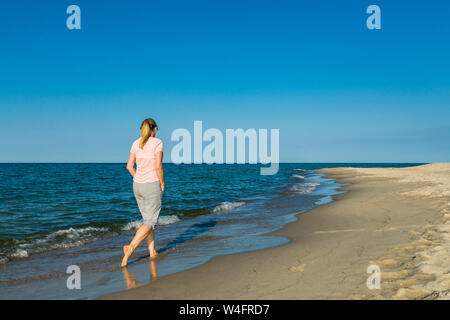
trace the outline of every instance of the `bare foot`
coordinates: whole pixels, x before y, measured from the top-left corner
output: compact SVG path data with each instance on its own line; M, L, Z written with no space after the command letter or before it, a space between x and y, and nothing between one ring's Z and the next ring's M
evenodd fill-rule
M156 250L150 254L150 259L154 259L158 257L158 253Z
M126 267L127 265L128 258L127 255L129 248L128 244L127 246L126 244L123 248L124 255L121 265L121 267Z

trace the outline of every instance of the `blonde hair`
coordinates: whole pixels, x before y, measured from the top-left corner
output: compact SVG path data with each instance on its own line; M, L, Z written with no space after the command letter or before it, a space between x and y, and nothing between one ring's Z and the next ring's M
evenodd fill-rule
M141 138L139 146L141 150L142 149L143 149L148 140L152 135L154 133L154 129L157 128L156 122L152 119L150 118L146 118L142 123L140 128L141 132Z

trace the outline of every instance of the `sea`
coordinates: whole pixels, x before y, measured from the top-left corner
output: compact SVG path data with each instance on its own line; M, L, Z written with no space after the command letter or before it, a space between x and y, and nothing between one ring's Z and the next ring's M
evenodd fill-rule
M333 200L333 196L339 193L340 184L316 172L317 169L335 167L402 167L420 165L413 163L282 163L276 175L260 175L261 165L245 164L180 164L164 164L166 189L162 202L162 209L155 231L156 248L160 255L156 260L150 260L145 240L136 250L125 269L119 267L123 256L122 247L130 242L142 222L132 189L132 180L123 163L2 163L0 167L0 299L93 299L105 294L129 289L170 274L197 267L216 256L262 249L287 244L289 239L268 234L295 220L297 215Z

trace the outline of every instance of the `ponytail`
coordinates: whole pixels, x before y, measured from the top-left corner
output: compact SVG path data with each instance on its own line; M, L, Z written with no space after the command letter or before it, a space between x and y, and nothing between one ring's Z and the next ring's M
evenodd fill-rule
M143 121L140 128L141 132L141 138L139 146L141 150L142 149L143 149L145 145L154 132L154 130L157 126L155 121L153 119L149 118Z

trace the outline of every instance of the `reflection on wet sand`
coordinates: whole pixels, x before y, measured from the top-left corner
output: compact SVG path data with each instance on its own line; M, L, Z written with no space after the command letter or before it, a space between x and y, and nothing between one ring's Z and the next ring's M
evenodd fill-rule
M129 267L123 267L122 269L127 289L130 289L141 285L145 283L141 282L137 281L135 275L127 268ZM157 276L157 265L156 261L151 259L149 262L150 270L150 281L156 280Z

